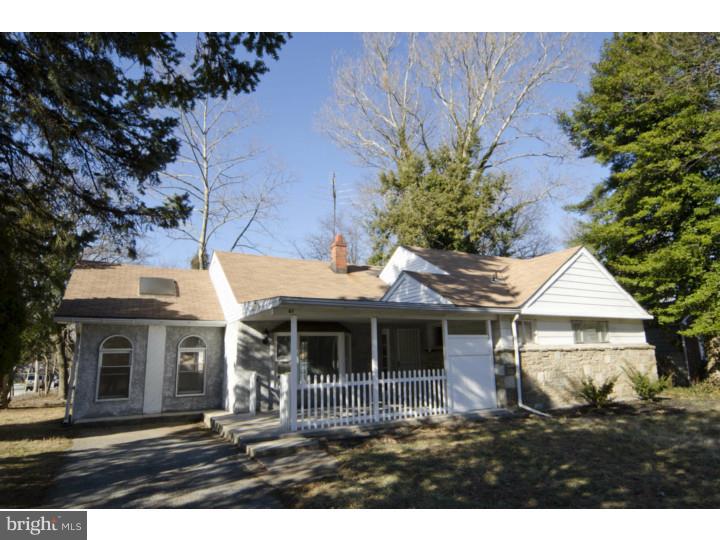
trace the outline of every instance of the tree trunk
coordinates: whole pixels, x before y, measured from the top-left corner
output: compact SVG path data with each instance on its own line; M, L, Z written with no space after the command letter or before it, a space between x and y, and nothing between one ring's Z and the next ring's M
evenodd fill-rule
M39 361L35 359L34 366L34 372L33 389L33 393L37 393L39 386Z
M49 383L48 376L50 359L46 356L44 360L44 374L43 382L44 384L43 389L43 393L46 397L49 393Z
M57 364L59 381L58 386L58 396L61 398L67 399L67 393L68 383L67 379L69 370L68 369L69 362L67 346L66 347L67 333L63 330L60 334L57 346L56 352L58 360Z
M13 387L13 374L12 372L9 374L5 374L0 376L0 409L7 409L11 400L11 394Z

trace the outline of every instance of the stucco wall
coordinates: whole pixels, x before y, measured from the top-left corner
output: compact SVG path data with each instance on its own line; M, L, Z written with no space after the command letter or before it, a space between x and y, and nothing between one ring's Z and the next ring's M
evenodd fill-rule
M77 420L97 417L139 415L143 414L146 374L146 362L148 335L148 325L111 325L83 324L80 343L78 379L73 408L73 418ZM162 393L162 412L221 408L223 393L223 328L201 327L183 327L167 326L162 386L151 390ZM133 349L129 400L96 401L96 391L100 343L112 334L126 336L132 344ZM206 355L205 396L175 397L175 389L178 345L181 338L189 335L199 335L207 345Z
M263 343L265 329L270 330L269 323L234 323L229 336L235 338L236 350L226 356L228 362L226 384L226 396L225 401L227 410L234 412L245 412L249 411L250 395L249 381L253 371L258 374L257 407L261 410L268 410L276 408L278 402L275 364L272 354L272 347L268 344Z
M145 367L148 327L143 326L82 324L80 341L78 377L73 409L73 416L75 420L94 417L132 415L142 414L144 395ZM96 394L100 344L108 337L114 335L121 335L126 337L131 341L133 348L129 400L96 401Z
M591 377L599 383L612 376L618 375L613 397L618 400L636 399L636 396L622 368L626 366L631 366L643 372L657 376L654 346L645 344L634 345L591 345L524 347L521 351L523 401L530 406L545 409L580 404L581 402L574 398L570 389L571 383L585 377Z
M168 326L167 330L165 348L165 366L163 380L163 402L162 406L163 412L218 408L222 406L223 387L223 328L201 327L182 327ZM203 396L176 396L176 380L178 347L181 340L188 336L198 336L205 342L206 348L205 361L205 392Z

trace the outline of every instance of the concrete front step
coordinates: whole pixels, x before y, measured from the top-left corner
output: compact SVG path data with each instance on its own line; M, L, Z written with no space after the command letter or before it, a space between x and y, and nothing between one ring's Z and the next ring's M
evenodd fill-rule
M254 458L276 457L287 456L302 451L319 448L319 442L317 439L307 438L300 436L294 437L287 437L255 443L247 444L245 451L248 456Z

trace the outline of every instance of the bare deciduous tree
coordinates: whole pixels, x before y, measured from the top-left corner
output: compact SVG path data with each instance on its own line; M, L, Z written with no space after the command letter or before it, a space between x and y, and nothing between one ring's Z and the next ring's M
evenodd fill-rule
M141 241L140 245L136 247L132 257L129 255L126 248L111 237L103 234L99 236L97 240L83 250L82 256L83 260L109 263L114 264L124 263L143 264L147 262L153 255L149 247Z
M343 235L347 244L348 263L355 265L361 264L367 259L366 241L364 237L363 224L354 216L340 216L334 225L332 215L320 220L317 232L311 234L306 237L303 246L296 246L296 251L300 257L306 259L329 260L330 250L335 234L339 233Z
M339 145L353 152L363 164L384 169L402 159L404 152L447 144L460 153L466 153L478 137L482 148L478 165L484 168L496 167L514 159L531 156L558 156L554 143L537 130L537 116L554 114L553 109L539 105L543 88L552 83L568 83L575 79L581 49L569 34L479 33L453 33L424 35L368 34L363 36L364 51L361 57L344 61L335 72L334 94L322 113L322 127ZM520 144L521 140L532 141L532 150Z
M453 33L449 34L368 34L363 36L363 52L359 57L344 60L336 70L334 94L321 113L322 128L337 144L353 153L362 164L385 171L396 171L409 154L428 155L442 147L450 148L457 157L471 159L472 174L501 172L512 184L513 204L520 202L516 225L519 231L527 231L514 252L532 254L549 248L548 239L537 233L538 228L530 226L542 213L541 205L561 183L558 179L543 179L543 186L529 186L508 170L517 159L563 159L569 155L569 149L552 122L542 121L554 116L557 103L549 103L550 85L572 83L582 63L583 48L571 34L478 33ZM384 205L380 196L373 201L376 207Z
M178 191L187 193L195 207L196 217L176 232L176 237L193 241L197 246L195 261L199 269L206 268L208 247L214 236L222 229L232 229L231 240L226 247L231 251L240 248L257 249L251 237L252 231L259 229L268 234L265 223L273 214L280 199L281 191L288 181L285 174L276 166L266 165L251 170L250 163L256 164L264 150L253 144L243 144L239 136L254 123L258 112L238 98L232 101L208 98L200 102L194 110L181 112L179 137L182 145L176 166L165 173L167 180L158 190Z

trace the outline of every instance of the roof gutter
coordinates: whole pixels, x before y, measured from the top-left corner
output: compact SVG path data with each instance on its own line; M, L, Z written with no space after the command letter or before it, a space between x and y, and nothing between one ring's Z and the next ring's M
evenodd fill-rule
M131 318L116 318L82 317L57 316L52 319L57 323L61 324L80 323L109 324L140 325L187 326L210 327L222 327L226 326L226 321L222 320L214 321L198 320L186 319L188 320L176 319L153 319Z

